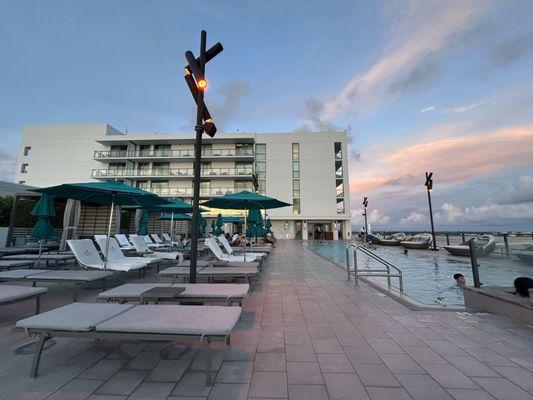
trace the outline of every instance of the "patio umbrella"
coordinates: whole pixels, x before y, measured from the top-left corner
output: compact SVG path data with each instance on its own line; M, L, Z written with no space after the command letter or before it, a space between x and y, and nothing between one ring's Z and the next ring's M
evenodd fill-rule
M267 218L265 224L265 234L271 233L271 229L272 225L270 218Z
M223 231L221 227L222 227L224 223L222 215L219 213L215 221L216 227L214 234L216 236L222 235Z
M33 191L61 198L73 199L92 204L101 205L111 205L108 227L106 247L104 257L104 269L106 268L109 246L109 241L115 205L122 205L146 207L169 203L166 200L154 194L141 189L132 187L119 182L87 182L83 183L69 183L45 188L31 189Z
M148 225L149 215L147 211L143 210L142 209L141 213L138 225L139 225L137 232L136 231L137 235L144 236L148 234Z
M207 226L207 222L205 218L200 215L199 214L198 223L198 233L200 237L203 237L205 235L205 231Z
M42 251L42 244L43 240L48 239L56 235L50 220L50 218L56 215L53 203L52 197L44 193L32 209L31 214L33 216L38 217L38 221L35 226L30 235L39 241L39 259Z
M277 199L245 191L236 193L213 198L201 204L205 206L224 209L248 210L252 209L257 210L278 208L292 205ZM245 232L247 227L247 219L245 213ZM246 250L245 252L245 260L246 258Z
M211 227L211 232L214 236L215 232L216 226L215 220L212 220Z

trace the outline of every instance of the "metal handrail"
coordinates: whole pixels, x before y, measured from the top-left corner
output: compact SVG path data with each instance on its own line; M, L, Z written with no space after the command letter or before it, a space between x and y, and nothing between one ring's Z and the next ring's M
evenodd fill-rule
M351 275L349 254L351 248L353 248L353 261L355 284L357 287L359 276L363 276L386 277L389 290L391 287L391 277L397 277L399 280L399 290L403 295L403 275L401 270L386 260L369 250L363 245L357 245L356 243L350 242L346 247L346 264L348 281L350 281ZM357 250L358 250L385 266L385 269L381 270L377 269L373 269L371 273L362 273L358 271L357 260ZM391 274L391 268L398 272L395 274Z

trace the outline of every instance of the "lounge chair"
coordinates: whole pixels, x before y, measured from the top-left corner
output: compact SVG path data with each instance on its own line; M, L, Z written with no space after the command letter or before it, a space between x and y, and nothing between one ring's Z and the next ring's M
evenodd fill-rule
M246 260L244 255L235 256L224 254L222 250L216 242L214 238L206 238L205 243L218 260L222 261L231 262L235 262L256 261L257 257L253 256L249 256L246 253Z
M258 278L259 272L258 268L254 266L248 266L216 267L210 266L202 267L198 264L197 269L197 276L206 278L209 283L216 279L241 279L247 281L250 285ZM188 281L190 270L188 266L176 266L174 267L170 267L159 272L160 276L173 278L173 284L178 278L182 278L184 281Z
M147 258L163 259L168 260L180 260L177 262L181 263L184 258L182 253L178 252L156 252L151 250L146 244L142 237L135 237L132 239L136 252Z
M115 234L114 236L117 241L122 249L127 250L134 250L134 248L133 244L128 241L128 239L125 234Z
M113 302L136 301L142 302L142 294L148 290L157 287L178 287L186 289L172 300L182 302L223 302L228 305L232 305L236 301L241 307L243 298L249 293L250 284L201 284L203 283L187 284L153 283L132 283L119 286L99 294L97 298Z
M217 240L222 244L228 255L232 256L236 256L237 255L241 256L243 254L237 254L233 248L232 248L224 235L220 235ZM257 259L261 259L259 258L264 257L268 254L265 252L252 252L252 248L244 250L246 251L246 253L246 257L247 261L249 256L250 258L251 259L255 258ZM250 252L249 252L246 250L250 250Z
M179 246L183 245L180 243L182 242L172 241L171 237L168 233L164 233L162 234L164 241L168 244L172 244L172 246Z
M32 268L34 265L34 261L28 260L14 261L4 260L0 260L0 270L5 270L3 269L9 270L13 268L18 268L25 267Z
M43 347L47 340L54 337L70 337L87 339L161 341L182 341L203 342L206 353L206 385L212 385L212 376L210 343L214 341L223 341L230 344L230 334L238 321L242 311L240 307L164 305L137 305L102 303L74 303L31 317L18 321L16 327L24 330L30 335L40 335L33 360L30 376L36 378Z
M158 236L160 235L153 233L155 234L150 234L150 238L151 238L153 242L159 245L168 246L168 243L166 243Z
M75 259L74 255L70 254L51 254L45 253L47 254L25 254L11 255L3 257L2 260L30 260L35 262L39 260L46 262L46 266L49 266L52 261L57 265L61 263L65 264L70 261L74 261Z
M120 249L118 242L113 238L109 238L108 255L108 261L133 262L141 264L147 265L152 262L157 263L161 261L161 258L154 258L150 259L142 257L126 257ZM96 242L101 251L104 256L105 254L107 243L107 239L98 239Z
M143 237L145 241L146 244L151 248L162 248L167 247L169 246L161 243L156 243L151 239L150 235L144 235Z
M0 285L0 305L4 305L11 304L27 300L35 299L36 302L35 307L35 314L39 314L40 310L40 296L47 292L47 288L41 287L18 286L12 285Z
M31 269L15 269L15 270L0 272L0 281L12 281L31 282L34 287L36 283L41 283L45 282L54 283L75 284L75 288L73 296L73 301L76 301L79 288L84 284L97 281L102 279L102 286L105 290L105 279L113 275L113 273L109 271L94 271L72 270L53 270Z
M73 252L78 263L85 268L100 269L104 269L104 261L101 258L91 239L78 239L76 240L68 240L67 242L70 248ZM113 271L127 272L134 270L141 270L147 267L146 259L141 264L137 261L127 259L127 261L108 260L105 266L105 269Z

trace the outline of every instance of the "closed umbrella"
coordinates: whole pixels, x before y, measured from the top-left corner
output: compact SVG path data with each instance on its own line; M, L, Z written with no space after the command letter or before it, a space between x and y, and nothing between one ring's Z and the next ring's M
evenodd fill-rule
M219 213L216 219L215 223L216 225L216 229L214 235L217 236L221 235L223 232L222 227L224 223L222 215Z
M213 198L201 204L205 206L224 209L247 210L253 209L254 210L268 209L285 207L292 205L277 199L246 191L235 193ZM247 227L247 219L245 213L245 232ZM245 254L245 259L246 257L246 251Z
M211 232L214 236L215 235L216 225L215 219L213 219L211 225Z
M51 196L43 194L31 211L31 216L38 217L38 221L30 235L39 241L39 260L42 252L42 244L43 240L48 239L55 236L55 231L50 221L50 218L56 216L52 198Z
M147 211L143 210L142 209L138 224L137 235L144 236L148 234L148 227L149 215Z
M271 229L272 225L270 218L267 218L265 224L265 234L271 233Z
M33 191L61 198L73 199L92 204L111 206L108 226L106 247L104 257L104 269L106 268L109 246L109 241L115 205L122 205L146 207L169 203L166 200L154 194L141 189L132 187L119 182L88 182L84 183L72 183L59 185L45 188L31 189Z

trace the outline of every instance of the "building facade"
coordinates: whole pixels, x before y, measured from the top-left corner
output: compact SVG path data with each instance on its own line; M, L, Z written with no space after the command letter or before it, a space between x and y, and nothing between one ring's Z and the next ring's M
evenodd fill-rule
M259 180L258 193L277 198L293 206L268 211L276 237L284 239L309 239L318 224L329 239L349 239L351 235L346 133L340 132L293 132L289 133L219 133L213 138L203 137L200 196L202 200L244 190L253 191L252 174L256 173ZM194 135L139 135L125 134L106 124L98 125L61 125L29 126L24 129L17 166L16 182L41 187L73 182L117 180L152 192L164 197L178 197L190 203L193 193ZM234 211L211 210L207 217L220 213L236 215Z

